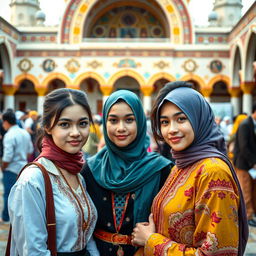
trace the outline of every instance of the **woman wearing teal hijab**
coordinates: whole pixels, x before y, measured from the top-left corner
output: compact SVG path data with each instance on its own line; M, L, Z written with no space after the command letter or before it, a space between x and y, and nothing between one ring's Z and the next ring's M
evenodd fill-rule
M149 139L146 133L146 119L141 102L135 94L127 90L119 90L111 95L104 104L103 111L103 132L106 146L93 157L89 159L82 173L87 183L87 189L91 196L98 211L98 220L94 235L101 256L120 255L132 255L136 252L136 248L131 245L130 235L136 223L147 221L152 201L155 196L164 182L170 171L172 164L170 161L156 153L148 153Z

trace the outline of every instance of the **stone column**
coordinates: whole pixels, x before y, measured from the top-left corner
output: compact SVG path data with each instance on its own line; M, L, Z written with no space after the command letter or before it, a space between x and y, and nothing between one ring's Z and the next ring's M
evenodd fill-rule
M249 116L252 112L252 102L253 98L252 93L255 86L254 82L253 81L251 82L242 82L241 84L241 88L244 94L243 95L243 103L242 112L244 112L248 114Z
M201 92L207 102L210 102L210 96L213 90L212 88L208 87L203 87L205 88L201 88L200 92Z
M145 85L142 85L144 86L140 86L142 87L140 88L143 94L143 102L144 112L146 113L151 111L152 106L152 102L151 95L154 90L153 84L152 86L148 85L149 86Z
M35 89L38 95L37 100L37 113L38 111L39 115L42 115L43 113L43 105L46 92L47 94L48 88L46 87L35 86Z
M10 84L3 84L3 90L5 95L4 100L4 110L8 109L9 108L13 109L15 112L15 99L14 95L18 88L17 86Z
M240 87L231 87L229 88L228 89L229 93L231 96L231 103L233 111L233 116L235 116L241 113L240 105L241 103L240 96L241 98L241 91Z
M113 90L113 87L108 85L100 85L100 89L103 95L103 106L105 102Z

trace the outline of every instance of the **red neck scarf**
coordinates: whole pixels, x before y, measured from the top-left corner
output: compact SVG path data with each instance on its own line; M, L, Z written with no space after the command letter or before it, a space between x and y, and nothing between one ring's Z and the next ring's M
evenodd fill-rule
M52 161L59 167L67 171L72 174L78 174L81 170L84 163L83 156L83 154L80 150L78 153L72 154L66 152L56 146L52 139L46 136L45 136L42 141L42 151L40 154L34 161L38 160L39 158L44 157Z

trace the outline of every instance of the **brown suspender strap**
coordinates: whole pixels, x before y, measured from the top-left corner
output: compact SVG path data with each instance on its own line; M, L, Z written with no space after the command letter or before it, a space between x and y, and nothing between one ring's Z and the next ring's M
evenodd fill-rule
M20 175L23 170L27 167L31 165L36 165L41 171L43 175L45 184L45 188L46 208L46 215L47 227L48 235L47 244L48 248L51 252L51 256L57 256L56 243L56 226L55 211L52 187L49 175L47 171L43 165L37 162L31 162L24 166L21 171L18 177L18 179ZM10 256L11 237L12 227L10 226L9 234L5 256Z

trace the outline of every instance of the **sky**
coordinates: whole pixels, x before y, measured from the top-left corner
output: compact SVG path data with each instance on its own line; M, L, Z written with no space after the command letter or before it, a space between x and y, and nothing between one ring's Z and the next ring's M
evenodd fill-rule
M212 9L214 0L191 0L189 5L189 9L191 13L192 19L195 25L202 26L207 25L208 20L208 16ZM64 11L65 5L66 5L64 0L45 0L40 0L40 5L41 9L45 12L46 18L45 25L56 25L60 23L60 18ZM10 9L9 4L12 0L0 0L0 15L9 22L10 14ZM256 0L242 0L243 7L242 14L244 14L253 3ZM54 6L58 6L58 8L52 6L52 1L54 1Z

